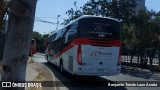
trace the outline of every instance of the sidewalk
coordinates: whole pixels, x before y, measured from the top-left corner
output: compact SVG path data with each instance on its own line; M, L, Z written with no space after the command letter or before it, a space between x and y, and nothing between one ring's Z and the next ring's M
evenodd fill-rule
M35 62L31 62L31 60L28 60L27 67L26 77L26 81L55 81L55 78L53 74L50 69L47 68L47 67L42 64ZM26 90L52 90L55 88L53 87L47 87L43 88L26 88Z
M37 53L35 54L45 56L45 54L43 53Z
M27 64L26 77L26 81L55 81L55 80L54 76L50 69L45 66L45 65L39 63L33 62L30 61L32 60L28 60ZM53 90L53 88L52 87L48 88L47 87L45 88L26 88L26 90ZM1 77L1 73L0 72L0 77ZM1 78L0 79L1 82Z
M35 62L31 62L31 60L28 60L27 67L26 77L26 81L31 81L40 79L40 81L53 81L54 80L54 76L49 68L48 68L42 64ZM36 78L38 75L38 79Z

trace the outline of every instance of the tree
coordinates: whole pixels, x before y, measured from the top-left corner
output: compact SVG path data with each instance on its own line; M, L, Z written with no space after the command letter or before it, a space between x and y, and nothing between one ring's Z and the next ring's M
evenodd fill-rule
M50 34L47 34L41 35L39 32L33 31L32 36L33 39L36 39L36 46L37 44L36 48L37 46L37 51L43 53L45 52L45 40L48 36Z
M6 36L6 40L4 52L3 59L3 64L2 62L3 69L1 79L3 81L25 81L26 69L27 61L28 59L30 42L33 28L35 14L36 4L37 0L12 0L10 3L10 10L8 24L8 28ZM4 90L24 90L24 88L1 88Z
M5 2L2 0L0 2L0 61L2 59L3 55L4 47L5 35L3 31L4 31L4 24L5 20L3 18L5 17L4 13L5 15Z
M152 65L152 61L154 57L154 51L155 53L156 49L159 45L158 42L159 44L159 33L160 29L159 25L160 19L158 19L159 15L155 12L154 11L140 10L138 14L138 15L133 18L134 34L135 38L136 36L137 45L139 50L138 52L140 56L140 60L142 65L143 63L143 57L146 57L146 53L147 55L148 53L147 57L148 55L150 59L150 65Z
M9 10L8 9L10 8L8 8L10 4L6 1L8 0L1 0L0 3L0 30L3 31L4 31L5 27L5 20L7 19L7 15L6 15Z
M149 39L150 43L149 44L149 48L151 48L151 52L149 56L150 60L150 65L152 65L154 56L156 56L153 54L157 53L155 52L160 50L160 42L159 44L160 40L160 13L156 13L155 11L151 10L151 11L147 13L150 15L149 26L148 28L150 29L150 35L151 35Z
M109 0L89 0L88 2L81 7L80 6L80 10L75 10L72 8L65 13L68 14L69 18L70 19L65 20L66 23L64 24L68 24L71 21L81 16L82 15L93 15L106 17L110 17L118 19L123 21L123 23L127 23L131 22L131 17L134 13L133 9L136 5L136 2L134 1L130 2L127 0L111 0L113 1ZM76 8L78 7L76 6L75 6Z
M4 1L2 0L0 2L0 30L4 29L4 20L3 17L4 19L5 6Z

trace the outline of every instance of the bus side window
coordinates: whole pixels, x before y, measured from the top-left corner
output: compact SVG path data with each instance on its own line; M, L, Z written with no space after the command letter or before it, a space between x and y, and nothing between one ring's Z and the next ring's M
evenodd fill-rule
M70 43L76 38L77 34L77 25L79 24L76 23L74 24L72 24L70 28L69 27L69 31L68 29L67 32L65 36L65 40L64 40L66 44L69 44Z
M69 42L71 42L75 39L77 35L75 34L77 34L76 31L70 31L70 33L68 37Z
M70 43L76 38L77 34L77 32L73 30L69 31L66 33L65 39L65 43Z
M55 33L51 35L48 39L48 51L50 56L54 56L56 54L55 51L55 44L54 44L56 36L57 36L57 33Z
M68 31L70 30L71 26L70 24L67 28L66 26L66 30L64 38L65 38L64 41L65 44L67 44L68 40Z
M55 33L51 35L48 39L49 42L54 42L57 35L57 33Z

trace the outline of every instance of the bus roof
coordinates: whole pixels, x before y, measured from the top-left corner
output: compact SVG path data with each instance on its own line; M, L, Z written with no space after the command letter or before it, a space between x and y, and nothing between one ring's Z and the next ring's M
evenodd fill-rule
M83 15L78 18L74 20L68 24L66 25L62 28L56 31L53 31L55 32L51 34L47 37L51 37L50 36L58 31L59 31L64 28L65 28L70 25L74 22L82 19L89 18L99 18L110 19L116 21L120 23L120 21L114 18L108 17L104 17L91 15Z
M99 18L110 19L115 21L120 22L120 21L114 18L108 17L104 17L91 15L82 15L82 16L74 20L62 28L64 28L68 26L74 22L80 20L80 19L91 18Z
M108 17L104 17L91 15L82 15L82 16L77 19L77 20L85 18L101 18L114 20L118 22L120 22L120 21L114 18Z

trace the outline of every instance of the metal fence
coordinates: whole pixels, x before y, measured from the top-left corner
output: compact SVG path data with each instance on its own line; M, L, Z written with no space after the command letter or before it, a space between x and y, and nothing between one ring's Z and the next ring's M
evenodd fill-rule
M130 63L131 61L131 56L124 56L123 54L122 58L122 62ZM158 57L154 57L156 58L153 58L152 63L152 65L159 65L159 61L160 61ZM133 56L132 61L132 63L140 63L140 57L138 58L137 56ZM150 65L150 58L148 57L146 57L147 61L147 64Z

